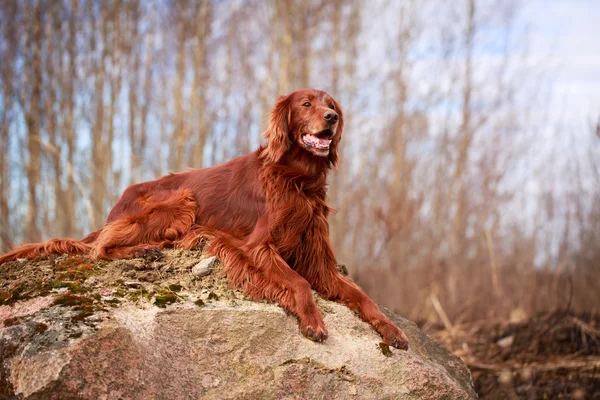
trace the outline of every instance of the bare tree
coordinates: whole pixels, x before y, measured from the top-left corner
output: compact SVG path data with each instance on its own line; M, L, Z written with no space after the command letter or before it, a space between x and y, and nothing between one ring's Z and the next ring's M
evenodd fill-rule
M26 69L26 78L31 90L27 97L26 114L28 161L27 168L28 190L28 205L26 217L24 237L28 241L38 241L42 238L38 223L40 207L37 190L41 169L41 140L42 92L43 77L42 66L42 43L43 39L42 5L40 1L36 1L31 7L25 6L26 20L31 28L31 34L27 37L29 53L28 58L29 63Z
M8 22L17 18L18 11L17 6L13 1L6 5L2 16L0 25L2 28L0 41L4 42L0 54L3 62L0 66L0 80L2 87L2 101L0 109L0 154L4 155L0 159L0 218L2 222L0 225L0 249L7 250L12 243L9 217L10 211L9 207L10 185L10 167L9 146L11 145L10 136L12 120L11 115L13 109L11 102L15 99L13 82L16 57L16 50L13 44L17 42L17 31L14 24Z
M199 168L203 166L204 158L204 150L208 134L209 116L207 112L207 94L209 78L209 70L207 62L208 54L208 40L210 33L210 26L212 19L212 5L210 1L206 0L196 0L195 4L194 13L196 19L194 24L195 28L193 59L194 61L193 65L194 75L193 75L191 107L190 111L195 128L194 133L195 139L194 150L190 153L194 158L187 164Z
M79 0L71 0L68 9L68 28L66 49L66 53L68 62L63 64L63 69L61 72L61 90L64 94L64 100L61 108L65 110L65 114L63 127L64 143L62 147L66 149L66 162L68 171L66 180L67 184L65 189L61 191L60 197L61 201L57 205L57 220L61 227L61 234L70 237L74 237L77 232L77 225L72 214L76 203L74 156L76 151L75 112L75 83L77 80L77 51L76 46L78 25L77 24L79 8Z

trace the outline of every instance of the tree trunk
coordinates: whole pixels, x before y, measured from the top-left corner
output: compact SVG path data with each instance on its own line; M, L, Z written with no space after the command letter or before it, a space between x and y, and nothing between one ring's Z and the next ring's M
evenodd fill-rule
M188 138L187 125L184 120L184 90L186 62L187 57L186 53L187 33L187 12L186 14L187 1L181 1L176 3L178 14L178 28L177 43L178 49L176 59L176 81L174 93L174 100L175 110L172 139L175 146L174 157L172 164L172 169L177 172L182 170L185 162L185 151Z
M106 173L107 151L109 151L105 138L104 125L105 112L104 107L105 77L106 59L108 55L108 11L106 2L100 2L101 12L100 19L101 31L97 30L96 18L92 22L91 47L92 57L97 56L98 48L101 47L99 59L95 60L95 92L96 108L94 124L92 131L92 163L91 167L92 173L92 195L93 215L90 224L93 230L97 229L102 225L104 210L104 202L106 195ZM90 3L90 9L94 5Z
M202 168L204 159L204 150L207 136L208 116L206 112L207 98L207 90L209 73L207 65L207 39L210 33L210 24L212 16L212 2L205 0L196 0L196 13L195 31L196 45L194 49L194 73L192 99L192 108L190 111L195 117L196 121L195 142L194 149L191 155L192 159L188 163L189 167Z
M27 169L28 187L27 214L25 222L24 241L29 242L37 242L41 240L41 235L38 223L39 209L40 211L37 189L40 178L41 162L41 129L42 101L41 97L42 83L42 42L43 38L42 25L42 8L40 1L36 1L31 15L30 13L32 30L29 38L31 51L30 63L28 67L28 76L31 87L31 93L26 115L28 160Z

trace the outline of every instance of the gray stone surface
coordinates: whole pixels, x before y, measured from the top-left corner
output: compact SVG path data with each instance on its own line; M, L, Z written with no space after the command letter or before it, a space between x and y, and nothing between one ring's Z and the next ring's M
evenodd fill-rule
M203 277L212 273L218 261L216 257L212 256L204 259L199 262L199 263L192 267L192 272L195 276L199 277Z

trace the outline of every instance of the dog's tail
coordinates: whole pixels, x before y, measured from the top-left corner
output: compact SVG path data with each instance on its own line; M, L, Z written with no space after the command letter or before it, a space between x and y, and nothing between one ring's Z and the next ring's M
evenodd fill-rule
M14 249L8 253L0 256L0 264L19 259L32 259L44 254L65 254L72 255L89 254L93 247L93 243L102 231L100 230L90 234L81 240L67 239L51 239L47 241L39 243L31 243L22 245Z
M130 258L140 253L156 248L170 247L176 242L184 241L183 245L192 246L199 240L192 230L196 216L197 204L192 191L187 189L179 189L174 191L166 191L158 192L146 197L144 210L136 214L128 214L124 212L120 216L116 216L101 229L90 234L82 240L64 239L54 239L41 243L25 244L0 257L0 264L21 258L26 259L31 259L44 254L88 255L92 260L99 259Z

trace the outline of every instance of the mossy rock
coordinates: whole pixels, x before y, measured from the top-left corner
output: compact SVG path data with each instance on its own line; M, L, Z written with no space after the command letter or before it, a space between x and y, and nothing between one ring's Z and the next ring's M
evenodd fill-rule
M237 290L231 290L218 267L209 275L198 279L190 270L204 255L201 251L182 252L169 250L161 260L151 261L140 259L90 263L83 258L51 257L25 262L7 263L0 268L0 356L0 398L31 399L162 398L177 399L200 398L213 399L254 398L407 399L476 399L468 370L461 361L421 332L413 323L389 314L410 340L410 350L405 352L382 345L379 335L345 306L318 298L317 303L329 332L329 338L323 343L312 342L300 335L296 317L286 314L278 305L249 301Z

